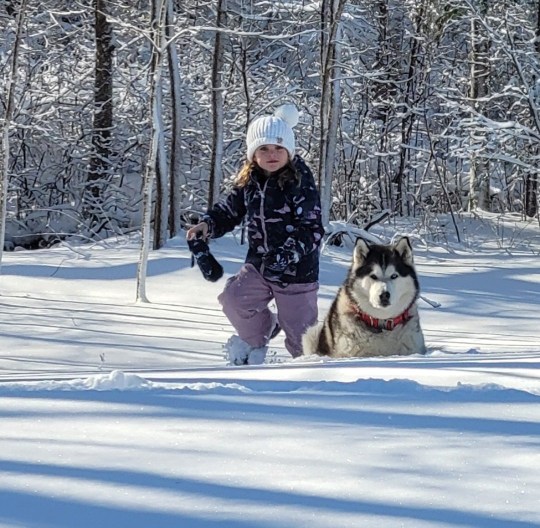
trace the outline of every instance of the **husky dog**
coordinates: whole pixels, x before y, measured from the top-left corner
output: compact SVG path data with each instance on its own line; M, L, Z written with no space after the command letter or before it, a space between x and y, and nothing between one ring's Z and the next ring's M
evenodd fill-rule
M314 354L333 357L358 357L404 355L426 352L416 304L419 294L419 285L414 266L412 248L408 237L402 237L393 245L369 245L362 239L358 239L354 252L352 265L345 281L338 293L323 323L314 326L308 329L303 337L304 355Z

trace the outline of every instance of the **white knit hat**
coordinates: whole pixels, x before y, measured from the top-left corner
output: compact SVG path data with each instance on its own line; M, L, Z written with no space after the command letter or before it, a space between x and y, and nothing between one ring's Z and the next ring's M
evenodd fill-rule
M256 119L249 125L246 138L247 148L247 158L251 163L255 152L260 146L267 145L278 145L286 148L291 159L295 156L295 137L292 129L298 123L299 115L296 105L288 103L277 108L272 116L261 117Z

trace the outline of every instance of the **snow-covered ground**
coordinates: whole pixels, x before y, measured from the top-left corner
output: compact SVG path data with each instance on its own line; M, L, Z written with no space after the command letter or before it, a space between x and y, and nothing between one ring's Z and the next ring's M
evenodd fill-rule
M150 257L146 290L151 304L135 304L138 241L125 239L89 246L4 253L0 286L0 528L359 528L429 527L520 528L540 526L540 237L538 224L487 216L481 221L461 221L461 244L452 239L451 221L440 227L441 244L426 244L422 232L404 231L415 236L415 255L424 296L441 305L438 309L421 300L420 311L429 354L423 356L338 360L302 358L291 362L279 336L266 365L255 367L226 367L221 346L232 332L215 299L224 283L205 283L196 268L192 268L185 242L178 237ZM325 248L322 260L320 312L325 313L349 266L351 248ZM246 252L232 235L211 245L227 274L236 272ZM377 231L386 238L395 231L388 227Z

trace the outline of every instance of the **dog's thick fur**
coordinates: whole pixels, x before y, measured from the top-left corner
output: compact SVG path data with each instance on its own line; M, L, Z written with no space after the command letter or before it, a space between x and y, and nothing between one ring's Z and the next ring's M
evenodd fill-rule
M314 354L333 357L359 357L405 355L426 352L416 304L419 294L419 284L414 265L411 243L407 237L402 237L393 245L370 245L360 238L354 250L353 261L347 277L339 291L323 323L319 324L308 329L303 337L304 355Z

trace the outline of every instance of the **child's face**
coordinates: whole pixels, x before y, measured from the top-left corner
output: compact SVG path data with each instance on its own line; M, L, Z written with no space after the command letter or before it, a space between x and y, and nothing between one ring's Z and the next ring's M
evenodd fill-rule
M264 170L264 171L273 172L277 171L284 167L288 162L289 157L287 149L278 145L263 145L257 149L254 154L254 160L260 168Z

